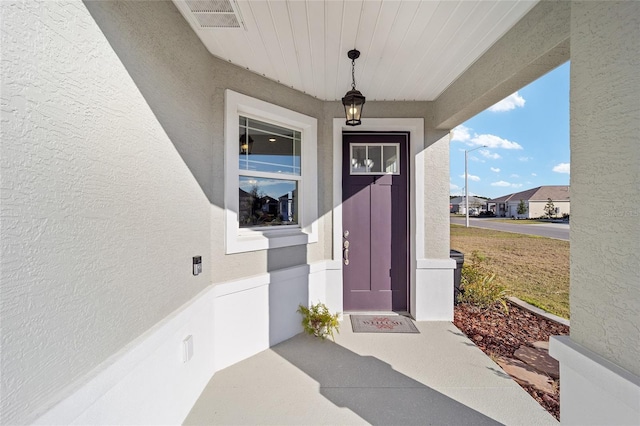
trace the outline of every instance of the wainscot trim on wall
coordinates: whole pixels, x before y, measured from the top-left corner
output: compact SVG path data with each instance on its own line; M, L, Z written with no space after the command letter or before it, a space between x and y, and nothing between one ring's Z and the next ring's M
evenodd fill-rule
M640 377L635 375L576 343L568 336L551 336L549 354L560 362L560 374L562 378L562 401L561 420L562 424L638 424L640 420Z
M62 391L48 404L40 408L36 424L180 424L185 419L203 390L215 372L258 353L301 332L301 317L296 312L298 305L319 302L326 303L334 313L342 303L341 297L335 298L335 293L339 262L324 261L274 271L264 274L210 286L95 369L88 375ZM183 342L189 335L193 340L193 357L185 363L183 359Z

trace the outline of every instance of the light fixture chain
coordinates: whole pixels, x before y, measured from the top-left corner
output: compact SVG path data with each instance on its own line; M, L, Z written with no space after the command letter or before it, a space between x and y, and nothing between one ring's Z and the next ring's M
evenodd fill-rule
M352 90L355 90L356 85L355 82L355 59L352 59Z

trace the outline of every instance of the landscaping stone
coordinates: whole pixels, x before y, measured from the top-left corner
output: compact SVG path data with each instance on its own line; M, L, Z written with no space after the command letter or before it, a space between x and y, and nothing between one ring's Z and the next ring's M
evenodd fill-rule
M515 358L514 353L521 347L530 347L535 346L548 347L549 337L553 335L569 335L569 327L554 322L532 313L516 305L511 305L507 314L500 304L486 310L462 303L454 306L454 324L470 338L479 348L492 357ZM558 420L560 416L559 394L557 390L559 386L559 380L555 380L553 386L556 390L555 394L549 394L523 382L518 382L535 400ZM482 337L482 339L472 338L475 336Z
M524 362L536 370L547 374L553 378L558 379L559 377L559 365L558 361L551 357L546 350L536 349L524 346L522 346L517 350L515 351L514 356L518 359Z
M518 382L525 385L530 385L543 392L550 394L555 394L556 392L551 379L547 376L539 372L525 363L515 359L500 357L498 357L496 361L505 372Z
M532 343L532 346L538 349L549 351L549 342L548 340L546 341L537 341Z

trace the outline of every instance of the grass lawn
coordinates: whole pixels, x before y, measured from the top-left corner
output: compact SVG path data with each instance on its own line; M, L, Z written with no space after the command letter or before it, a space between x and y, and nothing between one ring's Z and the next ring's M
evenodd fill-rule
M465 263L471 259L472 252L476 250L487 259L487 266L496 273L496 277L507 289L508 294L562 317L569 318L569 242L543 237L490 230L451 224L451 248L465 253Z

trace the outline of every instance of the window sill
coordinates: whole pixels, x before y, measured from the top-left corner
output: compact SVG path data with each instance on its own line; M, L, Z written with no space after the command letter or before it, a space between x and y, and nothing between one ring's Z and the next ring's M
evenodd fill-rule
M300 245L304 245L313 242L308 234L299 228L290 228L288 229L258 230L241 230L233 241L227 241L227 254L255 251Z

